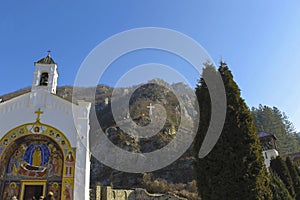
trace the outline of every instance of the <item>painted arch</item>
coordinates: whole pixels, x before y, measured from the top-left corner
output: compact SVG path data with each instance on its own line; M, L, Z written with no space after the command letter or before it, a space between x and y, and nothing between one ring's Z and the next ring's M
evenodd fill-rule
M31 195L28 188L34 188L39 190L37 193L45 196L49 191L52 191L57 199L71 200L73 199L74 177L76 149L72 148L68 139L61 131L51 126L41 123L38 120L34 123L30 123L19 126L11 130L0 139L0 199L11 199L12 196L16 196L20 199L24 199L26 195Z

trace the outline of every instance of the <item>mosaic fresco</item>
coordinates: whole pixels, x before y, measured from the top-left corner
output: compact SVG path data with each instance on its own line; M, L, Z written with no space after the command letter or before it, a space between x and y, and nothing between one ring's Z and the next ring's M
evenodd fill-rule
M9 182L11 183L7 183L5 186L5 188L3 194L3 198L4 200L9 199L10 199L14 196L18 196L19 195L19 191L20 185L16 185L18 184L15 182Z
M40 123L37 119L37 123L28 124L15 128L4 136L0 141L0 199L11 199L12 196L16 196L20 199L26 196L26 183L30 183L30 188L43 182L44 186L40 185L41 188L45 187L42 192L42 194L49 191L52 191L57 199L73 200L75 158L75 149L71 148L68 140L62 133L54 128Z
M6 172L6 176L13 179L32 178L45 178L49 179L54 178L60 178L62 174L63 155L58 149L58 147L53 145L49 139L38 136L32 135L34 136L28 136L19 140L23 141L17 145L17 149L10 149L14 152L8 152L12 154L8 163L3 165L7 165ZM0 174L4 174L3 172Z

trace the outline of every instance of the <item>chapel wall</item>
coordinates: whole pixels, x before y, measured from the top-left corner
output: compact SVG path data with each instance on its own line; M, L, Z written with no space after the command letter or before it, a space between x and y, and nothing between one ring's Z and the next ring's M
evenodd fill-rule
M169 194L152 194L148 193L145 189L138 188L128 189L114 189L110 186L103 186L97 185L91 189L90 192L90 200L141 200L167 200L165 199L172 200L187 200L187 199L179 197L175 195Z

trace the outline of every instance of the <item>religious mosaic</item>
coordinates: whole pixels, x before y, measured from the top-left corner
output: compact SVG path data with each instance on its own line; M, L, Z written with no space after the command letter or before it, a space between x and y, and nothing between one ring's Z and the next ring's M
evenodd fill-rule
M56 199L61 199L72 200L73 189L74 185L75 149L72 149L67 139L60 131L39 122L39 118L37 118L37 122L31 124L27 124L14 129L4 136L0 141L0 199L11 199L12 196L16 196L20 199L26 197L26 181L30 181L30 187L34 187L36 180L37 186L40 180L45 182L46 189L41 186L41 194L49 191L53 192Z
M7 176L15 179L22 178L45 178L49 179L56 178L60 178L62 174L63 156L61 152L48 138L38 137L34 136L32 137L26 137L22 139L22 143L18 144L18 148L12 152L6 171Z

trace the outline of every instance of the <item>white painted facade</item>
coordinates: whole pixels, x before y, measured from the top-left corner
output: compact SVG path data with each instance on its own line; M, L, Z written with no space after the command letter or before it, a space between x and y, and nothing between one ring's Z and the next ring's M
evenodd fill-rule
M36 121L36 116L35 112L40 108L43 113L40 120L44 124L54 127L63 133L68 139L72 147L76 148L75 174L74 183L74 200L80 200L89 199L90 160L89 145L89 132L90 128L89 123L89 113L91 104L87 102L79 102L78 104L74 104L55 95L58 75L56 64L45 64L35 63L35 69L32 87L32 91L7 101L0 103L0 139L7 133L14 128L27 123L32 123ZM48 86L39 86L40 76L44 72L48 72Z
M275 149L270 149L268 150L264 150L263 153L264 161L267 168L271 167L270 166L270 163L272 159L277 157L278 155L279 157L279 154L277 150Z

